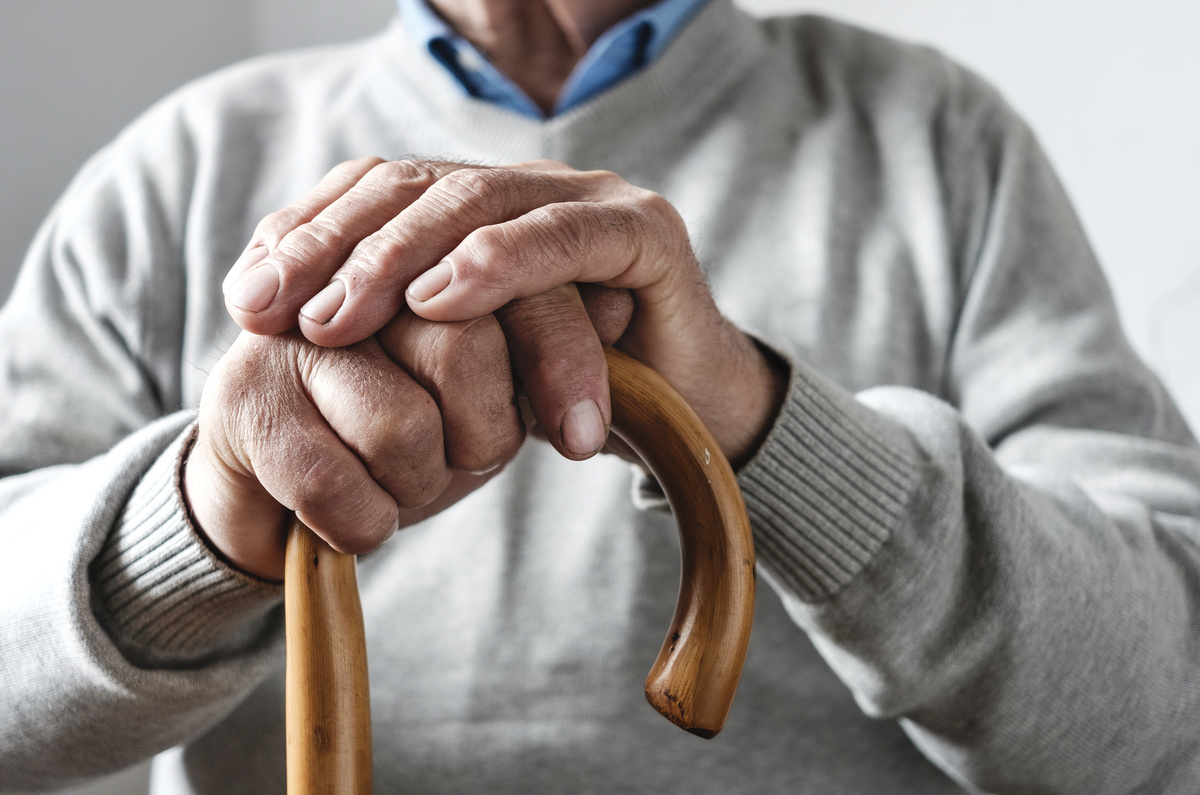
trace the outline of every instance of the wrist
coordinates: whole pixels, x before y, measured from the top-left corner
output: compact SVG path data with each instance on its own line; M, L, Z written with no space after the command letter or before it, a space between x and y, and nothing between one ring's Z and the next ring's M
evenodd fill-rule
M775 352L752 337L739 331L745 348L732 377L725 382L731 390L726 400L729 408L720 425L720 432L714 432L734 470L738 470L751 460L759 450L776 421L786 396L790 373L790 365Z
M191 448L184 453L180 483L185 506L197 532L215 553L229 564L245 573L262 579L278 581L282 579L286 538L286 512L252 476L244 475L230 467L215 453L202 428Z

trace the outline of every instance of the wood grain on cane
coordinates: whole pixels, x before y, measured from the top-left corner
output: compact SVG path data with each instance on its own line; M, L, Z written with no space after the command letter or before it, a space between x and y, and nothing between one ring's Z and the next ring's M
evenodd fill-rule
M364 795L372 791L370 702L365 638L354 556L338 553L296 518L289 533L285 565L286 659L286 735L288 792L294 795Z

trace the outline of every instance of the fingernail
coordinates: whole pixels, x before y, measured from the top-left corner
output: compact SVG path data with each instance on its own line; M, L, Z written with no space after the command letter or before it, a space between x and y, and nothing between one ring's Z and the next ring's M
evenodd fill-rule
M441 292L450 284L453 274L452 264L448 260L443 260L410 283L407 292L413 299L419 302L426 302Z
M302 315L322 325L328 323L340 309L344 302L347 294L345 284L340 280L334 279L324 289L306 303L301 310Z
M268 264L254 268L234 281L225 294L229 303L245 311L255 313L263 311L271 305L280 287L279 273L274 266Z
M605 432L603 420L597 404L590 399L584 399L569 409L563 419L561 435L563 446L576 455L589 455L598 451L603 446L605 439Z
M264 245L260 243L248 249L239 256L223 280L222 290L227 291L232 283L251 268L260 263L269 253L269 249Z

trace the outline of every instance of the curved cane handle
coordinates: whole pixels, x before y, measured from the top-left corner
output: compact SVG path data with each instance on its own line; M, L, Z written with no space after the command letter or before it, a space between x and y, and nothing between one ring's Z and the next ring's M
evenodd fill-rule
M755 597L755 559L747 511L732 469L706 426L694 411L658 373L614 349L606 348L613 415L613 430L635 450L657 478L673 510L679 533L682 563L679 597L668 634L645 683L647 700L674 724L696 735L711 739L723 727L738 685L750 637Z
M660 482L676 517L681 544L682 574L676 609L665 642L646 680L646 698L658 711L682 729L709 739L723 727L738 685L749 640L755 596L754 555L748 517L734 474L706 426L661 375L614 349L606 348L613 413L613 429L642 457ZM365 641L353 557L335 552L297 519L289 535L285 579L285 606L287 617L287 743L288 791L293 795L371 792L370 721Z

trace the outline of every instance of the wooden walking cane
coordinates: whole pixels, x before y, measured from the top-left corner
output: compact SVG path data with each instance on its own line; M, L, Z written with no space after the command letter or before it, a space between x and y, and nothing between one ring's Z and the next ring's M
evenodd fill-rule
M751 629L755 595L754 554L746 510L732 470L703 422L661 376L627 356L606 348L615 432L628 442L656 475L674 511L680 534L682 573L676 610L662 648L646 680L646 698L663 715L682 728L707 739L716 735L726 720L740 678ZM353 557L336 552L296 519L288 538L285 583L287 650L286 693L287 781L290 795L338 795L371 792L371 738L365 641Z

